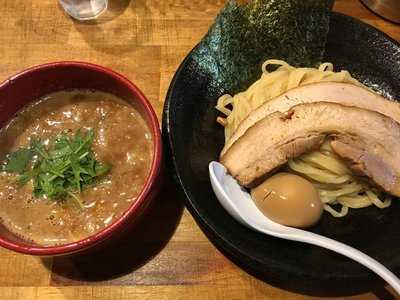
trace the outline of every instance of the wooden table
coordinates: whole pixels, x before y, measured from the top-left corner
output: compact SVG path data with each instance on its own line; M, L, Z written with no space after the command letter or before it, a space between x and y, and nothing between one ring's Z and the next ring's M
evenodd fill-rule
M176 198L175 193L167 188L162 194L151 214L132 237L133 241L92 260L44 259L22 255L0 248L0 299L70 299L259 299L317 299L282 290L255 279L237 267L216 250L199 229L190 215ZM0 5L0 80L32 65L61 60L78 60L92 62L109 67L125 75L139 86L150 100L160 118L165 94L174 72L184 57L205 33L225 1L199 0L111 0L110 10L95 23L77 23L65 16L55 0L1 0ZM358 0L336 0L335 10L358 18L380 29L400 42L400 27L380 19L361 5ZM395 299L391 290L383 289L366 294L351 297L347 299Z

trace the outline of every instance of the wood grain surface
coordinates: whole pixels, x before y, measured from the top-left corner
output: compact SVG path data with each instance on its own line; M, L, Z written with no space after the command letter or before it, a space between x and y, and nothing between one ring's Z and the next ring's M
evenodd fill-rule
M254 278L238 268L213 247L178 200L171 186L167 186L159 197L156 205L142 224L130 236L108 251L73 260L64 258L44 259L22 255L0 248L0 299L28 300L33 299L113 299L292 299L319 299L315 297L297 294L271 286ZM61 60L81 60L104 65L125 75L140 87L150 100L160 118L161 116L165 94L174 72L187 53L202 37L225 2L220 0L110 0L110 9L95 22L78 23L67 17L59 7L56 0L0 0L0 80L32 65ZM379 18L362 6L358 0L336 0L335 10L361 19L385 32L400 42L400 27ZM397 299L392 290L383 288L365 294L331 299Z

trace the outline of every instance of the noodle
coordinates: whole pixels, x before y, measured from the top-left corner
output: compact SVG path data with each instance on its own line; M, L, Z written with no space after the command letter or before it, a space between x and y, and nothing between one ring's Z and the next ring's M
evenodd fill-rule
M299 161L291 160L287 163L292 170L305 175L310 178L316 181L321 183L336 184L343 184L347 182L351 179L351 175L345 175L339 176L328 170L330 169L323 169L317 168L307 163Z
M288 162L288 170L308 178L314 185L319 193L321 200L324 204L324 210L328 211L333 217L343 217L348 214L349 208L362 208L373 205L380 208L385 208L391 205L391 197L379 192L368 182L359 177L355 176L342 160L331 150L329 139L323 143L319 150L301 156ZM216 109L224 114L227 118L218 117L218 121L225 129L225 140L228 141L241 122L253 111L263 104L293 88L303 85L323 81L346 82L365 87L350 75L349 71L334 72L332 63L323 63L317 68L296 68L283 61L272 59L264 62L262 66L262 74L260 79L252 84L246 91L233 95L224 95L218 99ZM267 71L272 66L279 66L274 72ZM341 206L340 211L336 210L331 206ZM383 201L379 198L384 195Z
M388 196L382 201L374 191L373 193L373 187L358 177L353 175L337 155L335 155L330 148L328 139L322 146L320 150L305 154L294 160L288 162L289 171L290 170L309 178L316 188L319 193L321 201L324 203L324 209L330 213L335 217L344 217L348 212L348 208L362 208L374 205L380 208L385 208L391 205L391 200ZM331 205L342 205L341 212L335 210Z

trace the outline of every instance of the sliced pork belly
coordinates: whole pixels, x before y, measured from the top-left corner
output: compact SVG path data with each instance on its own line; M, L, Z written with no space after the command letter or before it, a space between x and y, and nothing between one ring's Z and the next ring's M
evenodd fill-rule
M269 173L284 164L289 160L319 147L327 137L333 138L332 147L337 154L351 161L354 168L368 176L386 191L400 197L400 125L392 119L377 112L356 107L350 107L335 103L323 102L298 104L285 113L276 112L268 115L257 122L246 131L228 150L220 159L230 174L236 178L241 185L248 187L254 186Z
M370 110L376 111L390 117L400 124L400 106L397 102L391 101L364 88L350 83L328 82L319 82L297 87L265 103L255 110L245 119L241 123L227 142L221 153L222 156L231 146L247 129L266 116L276 111L285 112L294 106L302 103L323 102L330 102L337 103L348 106L353 106Z

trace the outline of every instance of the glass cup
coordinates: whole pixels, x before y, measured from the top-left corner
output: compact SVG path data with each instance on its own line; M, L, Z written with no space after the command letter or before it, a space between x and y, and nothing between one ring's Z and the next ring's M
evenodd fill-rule
M108 0L59 0L60 5L62 6L68 15L75 19L80 20L90 20L96 18L107 9Z

